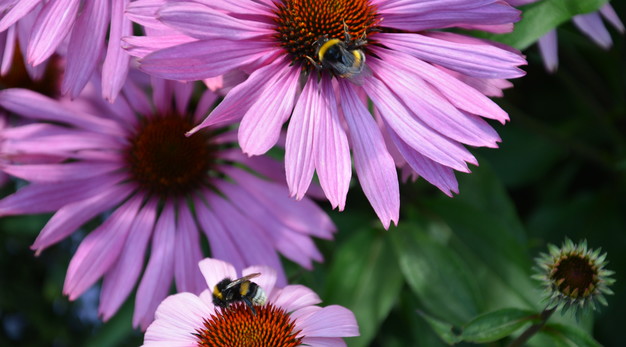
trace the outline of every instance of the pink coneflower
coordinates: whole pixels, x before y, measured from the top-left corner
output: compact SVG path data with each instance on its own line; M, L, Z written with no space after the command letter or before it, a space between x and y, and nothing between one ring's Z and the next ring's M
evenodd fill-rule
M616 30L623 34L625 29L623 24L615 12L611 5L608 3L601 7L598 11L586 14L574 16L572 20L575 26L595 43L603 49L609 49L612 45L612 40L609 32L603 22L602 18L609 22ZM558 42L556 29L552 29L538 40L538 44L540 52L545 68L550 72L556 71L558 67ZM514 6L518 6L541 1L539 0L507 0L507 2Z
M304 196L315 173L332 206L343 210L352 173L351 150L357 175L364 192L385 227L399 220L399 192L396 165L390 152L394 152L418 174L450 195L457 188L453 170L469 172L468 163L477 164L476 159L463 145L497 147L498 135L482 117L505 122L508 118L506 113L477 89L465 83L459 75L475 79L497 80L520 77L525 73L516 67L525 63L523 57L514 50L482 40L439 30L445 28L482 26L501 31L503 26L518 20L519 11L498 0L417 1L399 0L344 0L322 1L313 0L201 1L139 1L129 5L128 14L150 27L167 26L186 35L190 42L162 49L166 44L157 38L129 39L129 51L142 57L141 68L150 74L174 80L199 80L221 75L235 69L251 72L249 78L232 89L217 108L188 134L208 126L241 119L238 138L243 151L249 155L263 154L276 144L283 124L291 117L287 130L285 164L290 193L298 199ZM363 52L366 58L366 67L345 75L324 65L318 57L318 49L325 40L336 39L345 45L349 56ZM372 117L369 104L370 99L378 116ZM353 75L351 80L340 76Z
M31 183L0 201L0 216L55 212L31 247L38 253L67 237L91 220L103 221L80 244L68 268L63 291L73 300L103 277L99 312L105 320L111 317L131 292L140 276L135 305L134 324L145 328L152 320L157 304L168 294L173 278L178 291L200 292L204 284L195 264L204 257L200 233L204 234L213 257L227 260L240 270L251 264L263 264L279 269L279 283L286 283L278 253L307 268L322 258L310 236L331 238L335 227L327 216L311 199L297 202L289 198L281 165L268 157L247 158L233 143L236 137L234 130L214 127L188 137L183 134L207 112L215 99L212 92L204 92L195 109L191 109L192 84L158 80L152 84L154 105L135 84L127 83L115 103L107 104L95 93L82 95L71 103L56 101L27 90L13 89L0 91L0 107L37 122L4 131L3 157L20 161L27 155L49 156L47 164L29 165L3 165L0 170ZM142 277L142 269L148 247L151 254Z
M148 328L145 335L144 346L207 346L219 347L262 346L288 347L304 345L309 346L346 346L342 337L358 336L359 332L356 320L352 312L343 307L334 305L323 308L315 305L321 302L317 294L305 286L297 285L288 285L282 288L275 286L276 275L273 269L263 266L249 267L242 272L242 276L258 272L262 275L252 280L264 290L267 296L267 303L262 306L255 306L256 315L244 303L235 303L224 309L214 306L212 302L212 291L217 283L226 278L233 280L240 277L231 264L216 259L204 259L199 264L200 269L205 277L208 288L198 296L188 293L182 293L170 296L161 303L156 313L156 319Z
M121 37L132 34L132 23L123 16L128 0L7 0L0 4L0 48L2 63L0 67L0 73L5 74L10 70L13 51L17 47L25 52L24 56L31 75L35 80L39 77L48 59L56 52L60 52L67 59L65 74L62 85L62 92L73 97L77 96L90 79L93 72L102 64L102 96L109 100L114 100L123 85L128 71L129 57L120 47ZM108 44L106 39L108 32Z

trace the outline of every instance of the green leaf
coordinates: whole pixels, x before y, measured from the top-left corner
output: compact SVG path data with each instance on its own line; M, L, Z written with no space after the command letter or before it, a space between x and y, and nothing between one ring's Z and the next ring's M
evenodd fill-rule
M476 269L487 271L492 280L496 280L505 288L507 296L495 297L491 294L492 283L481 283L482 292L489 294L491 307L485 307L486 310L520 305L536 310L541 310L537 286L530 278L533 264L527 250L525 231L517 215L514 207L504 188L487 163L482 161L481 166L474 169L472 174L460 176L460 195L452 199L444 197L429 202L427 206L449 226L454 237L449 241L459 254L463 256L464 262L473 264L472 272L476 273ZM496 304L495 299L501 299L501 305Z
M442 321L431 316L422 311L418 311L419 315L424 319L443 341L450 345L452 345L462 341L459 335L455 332L456 328L452 324Z
M561 24L569 20L576 15L592 12L597 10L609 0L543 0L521 8L523 11L522 20L515 25L515 29L512 33L504 34L488 34L486 37L512 46L518 49L523 50L535 42L549 31Z
M380 326L389 313L398 297L403 284L403 278L393 253L387 231L377 232L373 230L363 230L352 235L336 252L331 264L327 279L324 300L324 304L338 304L346 307L353 311L359 324L360 337L347 339L350 346L366 346L376 334Z
M468 342L483 343L495 341L510 335L537 317L536 313L532 311L512 308L507 308L484 314L477 317L471 321L465 326L461 335L461 339Z
M548 324L541 330L545 333L562 342L570 346L587 347L600 347L601 345L591 336L583 330L576 327L570 325L554 324Z
M393 243L401 269L407 282L422 304L430 312L435 312L440 317L459 325L465 322L478 313L480 297L480 290L473 274L473 270L452 250L448 246L445 240L438 239L436 235L427 233L418 226L403 222L401 226L391 232Z

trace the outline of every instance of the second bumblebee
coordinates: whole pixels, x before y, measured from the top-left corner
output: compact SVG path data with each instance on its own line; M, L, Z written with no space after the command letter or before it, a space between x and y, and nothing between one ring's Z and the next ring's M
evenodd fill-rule
M231 304L236 302L243 301L252 311L255 316L256 312L254 305L262 306L266 303L267 299L266 295L263 289L255 283L250 281L250 279L260 276L260 273L255 273L233 280L229 278L225 278L215 285L212 293L213 299L213 304L223 308L227 308Z

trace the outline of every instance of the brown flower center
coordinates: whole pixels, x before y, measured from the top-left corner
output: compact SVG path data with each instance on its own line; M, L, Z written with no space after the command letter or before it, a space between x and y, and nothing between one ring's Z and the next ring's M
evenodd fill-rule
M43 64L47 64L45 70L39 79L33 80L28 73L24 62L24 58L21 52L19 45L15 45L10 69L6 74L0 77L0 89L17 88L22 88L32 90L44 95L55 98L60 96L60 85L62 70L59 56L54 54Z
M564 258L556 264L553 270L552 278L558 286L558 290L565 295L575 298L580 296L585 297L592 293L596 286L597 282L596 274L597 270L591 261L585 257L573 254Z
M127 154L127 158L133 178L143 188L150 192L163 197L180 196L197 190L209 177L207 172L214 161L214 149L206 132L199 132L189 137L185 137L185 132L192 128L194 124L188 119L174 114L161 117L157 116L145 119L135 135L130 139L131 145Z
M294 62L301 63L310 68L312 64L306 57L315 57L317 47L316 43L324 37L345 40L344 22L353 41L369 35L372 28L376 25L378 16L374 5L370 4L368 0L285 0L277 3L276 22L277 38L286 51L290 53Z
M289 347L301 345L302 337L297 336L300 331L295 331L295 324L286 311L279 307L269 304L262 306L254 306L257 314L253 314L251 309L242 302L232 304L226 309L217 308L216 313L204 321L204 327L196 331L195 335L197 339L198 346L225 347Z

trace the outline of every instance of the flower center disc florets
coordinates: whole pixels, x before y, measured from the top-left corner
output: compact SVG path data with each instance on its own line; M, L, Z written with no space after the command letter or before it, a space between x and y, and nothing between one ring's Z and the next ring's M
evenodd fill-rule
M585 297L591 294L596 287L598 280L596 275L598 270L589 259L576 254L572 254L560 260L554 267L552 271L551 278L558 286L558 290L563 294L570 297L575 298L580 296Z
M364 38L371 32L372 27L376 24L378 15L375 7L367 0L285 0L277 3L276 20L276 36L280 43L291 55L294 63L300 63L311 69L312 65L307 57L315 57L318 41L324 38L345 40L345 26L352 40Z
M269 304L262 306L255 306L256 315L253 314L252 310L243 303L235 303L225 309L217 308L216 312L209 318L204 320L204 327L197 330L195 334L198 346L225 347L289 347L301 345L302 337L297 336L300 331L295 331L295 324L286 311L279 307Z
M210 168L213 161L214 151L210 142L210 136L205 132L199 132L187 138L184 133L194 126L191 121L178 115L167 115L167 116L148 118L140 125L135 135L130 138L131 145L127 154L127 158L134 180L139 183L141 187L152 193L165 197L178 196L197 190L207 178L207 172Z

